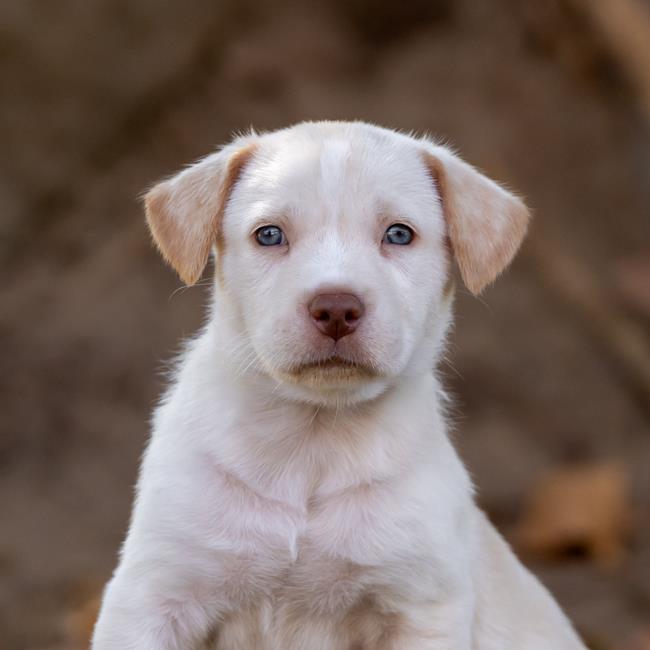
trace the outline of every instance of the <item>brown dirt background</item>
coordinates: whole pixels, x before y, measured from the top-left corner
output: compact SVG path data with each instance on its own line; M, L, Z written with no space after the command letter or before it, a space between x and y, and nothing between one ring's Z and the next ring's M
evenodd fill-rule
M586 311L548 277L568 259L585 272L607 310L631 323L647 347L650 310L639 298L650 277L636 270L631 288L619 272L650 253L650 141L647 122L624 70L590 21L567 0L411 0L398 3L364 0L298 2L106 0L23 1L0 6L0 142L0 269L0 647L4 650L69 650L68 616L108 578L127 524L134 480L147 431L148 415L164 383L164 363L201 322L205 288L175 291L181 284L152 251L137 198L149 184L226 141L235 129L271 129L305 119L362 119L406 130L427 130L454 144L468 160L520 191L535 209L535 227L511 271L477 301L460 291L456 327L444 373L455 399L456 441L476 480L481 501L506 535L521 516L524 497L547 471L570 464L615 459L625 464L635 518L623 560L608 570L585 557L531 562L594 648L617 649L650 624L650 406L638 376L607 342Z

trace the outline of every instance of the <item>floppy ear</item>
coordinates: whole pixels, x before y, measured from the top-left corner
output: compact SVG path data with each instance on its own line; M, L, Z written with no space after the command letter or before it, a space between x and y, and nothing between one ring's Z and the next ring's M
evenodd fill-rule
M146 217L152 235L164 259L172 266L187 285L192 285L199 279L206 265L212 246L220 240L223 214L233 187L254 153L256 145L248 139L241 138L217 153L207 157L170 179L157 184L144 197Z
M526 232L530 214L523 202L456 156L443 146L429 147L425 155L425 160L439 192L451 246L464 283L473 294L478 294L507 267L520 245Z

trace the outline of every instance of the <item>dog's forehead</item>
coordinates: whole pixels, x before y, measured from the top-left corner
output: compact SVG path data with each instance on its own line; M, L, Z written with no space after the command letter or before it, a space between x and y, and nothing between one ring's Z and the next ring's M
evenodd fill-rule
M347 174L350 172L349 168L351 163L352 145L348 140L342 139L330 139L323 142L319 154L319 166L318 175L320 179L321 192L326 196L336 194L340 189L344 187Z
M378 205L399 212L404 210L416 213L421 206L430 206L434 188L422 159L422 152L416 141L399 135L349 130L309 132L294 131L275 133L261 140L259 153L251 166L246 185L248 190L256 198L259 211L297 213L317 210L342 218L353 208L357 219L360 213L376 213Z
M289 133L269 139L268 144L263 139L261 144L266 153L261 164L266 167L266 176L285 183L295 181L301 184L317 184L326 189L342 188L354 181L384 179L387 173L392 175L412 169L418 153L417 145L388 137L370 137L366 134L344 132L304 136L301 132Z

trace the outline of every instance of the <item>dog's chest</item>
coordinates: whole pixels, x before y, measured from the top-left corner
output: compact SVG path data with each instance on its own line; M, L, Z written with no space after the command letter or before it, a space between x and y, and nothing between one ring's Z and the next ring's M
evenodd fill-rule
M307 510L293 549L291 537L287 535L285 553L279 552L276 537L273 543L260 547L256 562L251 564L246 575L239 574L233 588L241 590L239 594L233 594L242 605L224 620L218 631L218 650L226 650L247 647L263 650L276 650L290 648L314 648L314 638L329 650L346 650L350 648L375 647L373 639L399 633L398 617L390 611L390 603L400 601L411 588L409 575L418 577L422 587L430 558L412 558L414 562L422 562L422 572L396 571L396 561L392 549L379 552L379 546L389 546L376 535L382 513L378 511L376 524L363 518L363 514L368 515L367 505L358 512L347 498L344 505L336 499L315 500ZM381 523L390 536L390 519ZM342 507L347 510L347 517L341 511Z
M273 580L274 586L267 595L255 598L225 618L218 629L215 642L211 647L217 650L233 650L243 648L255 648L259 650L281 650L304 648L312 650L348 650L352 648L375 648L370 639L397 633L396 616L386 615L382 610L381 598L388 595L389 588L371 584L372 569L354 563L346 559L329 557L303 542L300 546L297 559Z
M432 584L433 557L413 540L423 539L427 533L420 524L425 515L415 508L410 512L387 485L365 485L328 494L312 494L303 511L288 516L274 504L266 514L267 541L258 538L253 561L239 565L226 589L240 606L220 626L218 650L240 647L275 648L301 647L300 635L313 626L321 637L330 640L323 647L346 650L354 643L354 633L362 617L375 632L389 620L395 629L395 621L384 614L390 603L403 599L404 595ZM250 520L253 513L239 513L238 521Z

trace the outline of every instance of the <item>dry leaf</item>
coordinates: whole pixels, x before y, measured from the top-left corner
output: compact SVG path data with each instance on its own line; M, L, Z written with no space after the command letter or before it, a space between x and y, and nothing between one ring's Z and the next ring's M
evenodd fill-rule
M627 479L624 467L615 462L581 465L562 468L548 474L537 484L529 496L515 534L517 544L522 551L549 559L578 555L585 556L604 567L611 567L617 564L622 557L631 517L627 494Z

